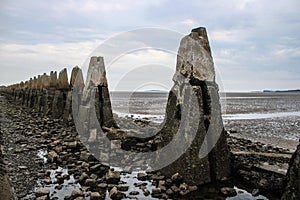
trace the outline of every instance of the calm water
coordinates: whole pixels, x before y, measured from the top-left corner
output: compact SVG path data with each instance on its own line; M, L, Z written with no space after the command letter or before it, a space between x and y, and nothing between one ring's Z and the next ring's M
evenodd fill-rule
M298 140L300 137L300 93L224 93L220 95L221 97L221 101L224 124L226 129L234 128L239 129L243 134L254 135L261 137L275 137L290 140ZM112 92L111 96L112 100L113 112L122 117L127 116L141 118L147 118L155 122L163 122L168 94L161 92L137 92L133 93L127 92Z

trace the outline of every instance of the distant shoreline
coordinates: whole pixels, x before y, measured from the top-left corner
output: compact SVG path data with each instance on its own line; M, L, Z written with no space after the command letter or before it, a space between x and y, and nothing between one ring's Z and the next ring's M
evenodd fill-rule
M300 89L296 89L294 90L274 90L276 91L272 90L263 90L263 93L294 93L298 92L296 93L300 92Z

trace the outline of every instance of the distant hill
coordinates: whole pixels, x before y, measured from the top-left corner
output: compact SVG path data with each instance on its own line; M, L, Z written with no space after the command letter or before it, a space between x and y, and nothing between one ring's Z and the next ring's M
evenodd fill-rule
M284 93L282 92L287 92L291 93L300 92L300 89L297 89L293 90L263 90L264 93L277 92Z
M1 87L0 85L0 89L7 87L3 85Z

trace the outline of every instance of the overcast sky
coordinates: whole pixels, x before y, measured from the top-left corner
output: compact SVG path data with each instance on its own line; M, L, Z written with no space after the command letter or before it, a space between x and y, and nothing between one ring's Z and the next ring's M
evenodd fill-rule
M188 34L192 28L203 26L207 29L216 69L226 91L248 91L268 89L293 89L300 88L300 0L217 0L203 1L197 0L183 1L147 0L99 1L87 0L83 1L67 0L38 1L34 0L1 0L0 5L0 70L0 84L11 84L53 70L59 71L66 66L70 70L76 65L81 66L94 49L110 38L124 32L147 27L153 27L171 30L184 35ZM131 54L130 65L134 65L134 58L138 59L138 66L144 64L142 69L151 64L151 60L155 60L156 65L153 69L158 67L157 62L175 69L175 59L166 52L151 50ZM107 74L111 90L127 74L129 69L133 70L132 66L125 66L123 61L123 68L128 69L123 71L116 67L121 75L114 74L113 70ZM169 72L170 76L166 77L165 73L154 74L162 79L170 79L172 71ZM143 73L139 68L136 72ZM165 63L163 59L171 61Z

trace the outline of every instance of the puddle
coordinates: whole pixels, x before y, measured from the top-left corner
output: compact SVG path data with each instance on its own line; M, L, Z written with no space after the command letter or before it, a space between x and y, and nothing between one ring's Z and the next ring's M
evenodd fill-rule
M240 199L247 200L268 200L268 198L266 198L266 197L262 195L254 196L246 191L247 190L240 189L236 187L234 187L235 191L236 189L237 195L233 197L227 197L226 200L242 200Z
M59 167L55 170L49 170L51 171L50 176L52 184L46 185L44 184L43 180L38 180L36 190L39 189L45 189L50 191L50 198L53 199L63 199L67 196L70 196L73 190L77 190L80 191L81 189L81 187L79 183L76 183L76 182L73 176L68 174L68 169L60 167ZM64 178L63 183L58 183L58 176L62 177L67 176L69 176L69 178Z
M259 119L274 118L289 117L300 116L300 111L295 111L297 112L285 112L267 113L257 113L239 114L229 114L223 115L223 119L232 120L238 120L255 119Z
M44 164L48 163L47 162L47 153L48 155L47 150L38 150L37 155L39 158L43 160Z
M152 189L156 188L152 181L146 180L147 181L142 181L137 179L137 174L140 173L145 173L146 175L146 172L142 170L134 171L130 173L127 173L123 172L123 169L118 167L112 167L115 171L119 171L121 172L120 179L121 177L121 182L123 182L125 183L120 185L129 186L128 191L124 192L122 192L126 194L126 198L123 199L141 199L145 200L158 199L151 196L151 194L150 194L147 196L144 195L144 191L143 190L139 188L139 185L145 185L147 190L152 193ZM109 191L107 191L105 200L111 200L111 198L109 196ZM133 191L137 191L140 193L137 195L130 195L129 193ZM139 183L136 186L135 184Z

